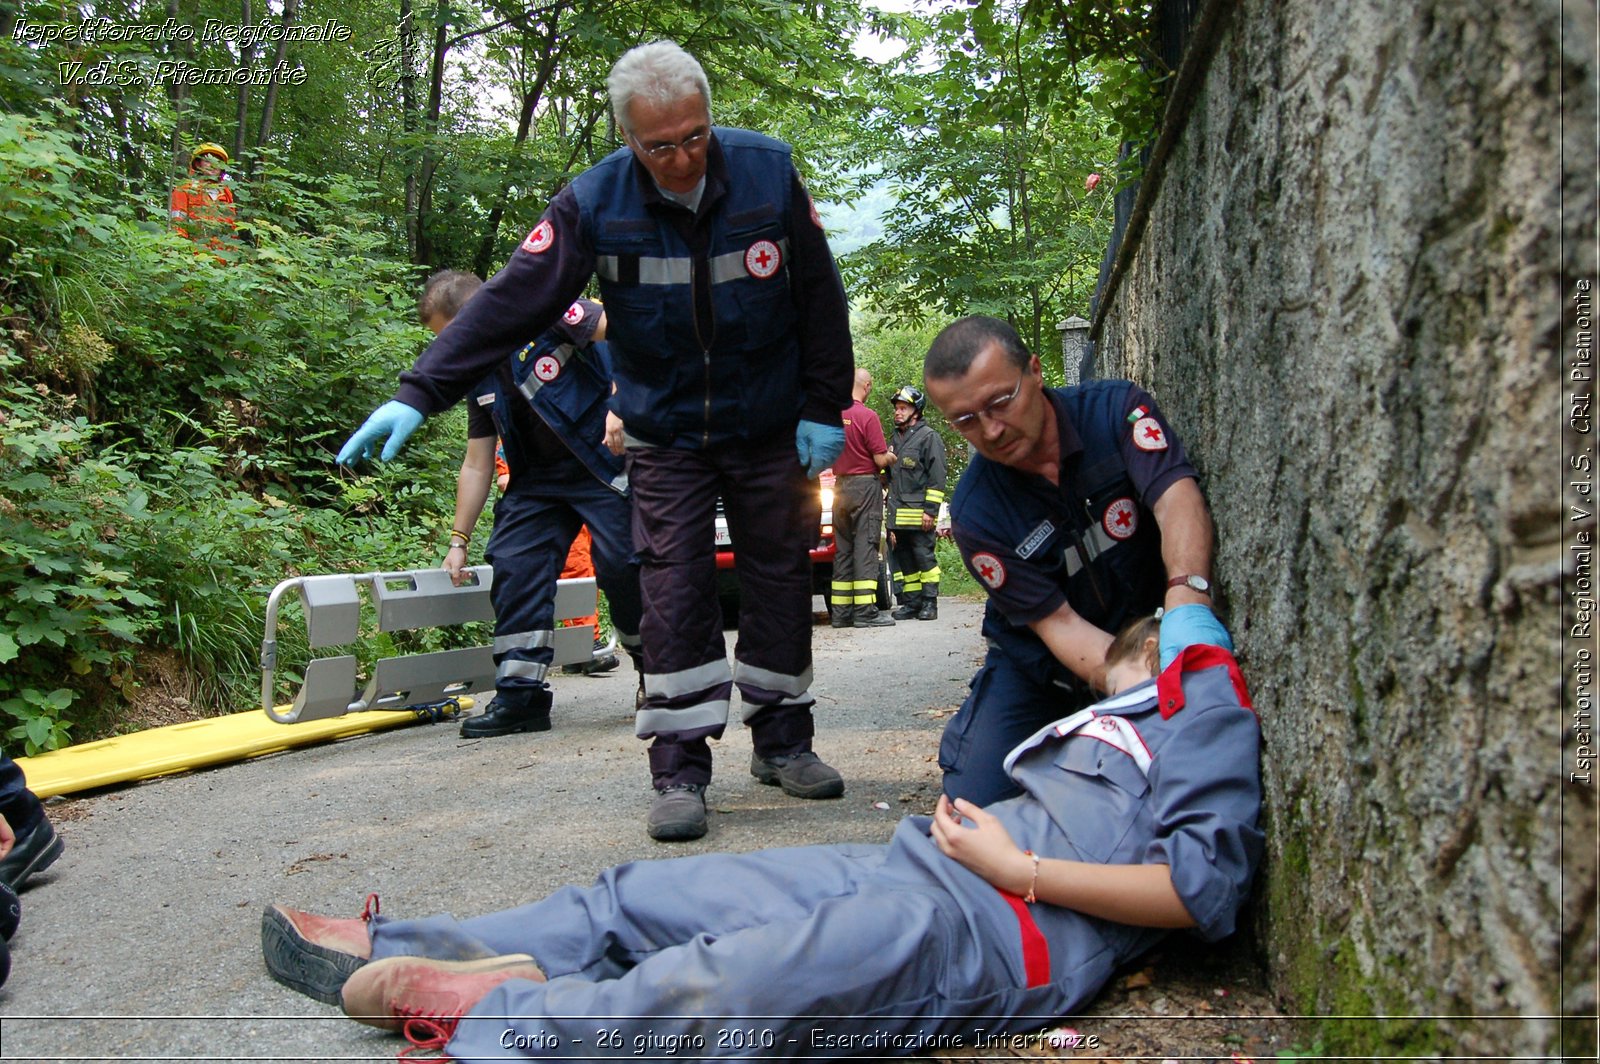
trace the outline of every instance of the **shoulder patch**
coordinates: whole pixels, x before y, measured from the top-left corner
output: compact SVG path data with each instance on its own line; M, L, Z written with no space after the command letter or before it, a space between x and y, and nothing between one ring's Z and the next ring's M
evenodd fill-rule
M1004 585L1006 577L1006 571L1002 562L993 554L986 552L980 552L972 556L971 565L984 584L992 589L997 589Z
M554 236L553 227L547 218L541 221L528 235L521 245L521 250L533 254L540 254L547 250L553 243Z
M575 325L579 324L584 320L586 313L584 308L580 302L574 301L565 312L563 316L563 321L569 325Z
M1144 451L1151 452L1164 451L1168 449L1168 442L1163 428L1154 417L1144 416L1133 424L1132 436L1135 446Z

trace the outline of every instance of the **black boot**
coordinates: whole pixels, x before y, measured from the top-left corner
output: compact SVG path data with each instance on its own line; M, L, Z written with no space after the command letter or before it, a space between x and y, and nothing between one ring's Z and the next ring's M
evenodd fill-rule
M894 620L906 620L915 619L920 611L923 599L922 592L904 595L900 606L893 611L891 615Z
M856 628L866 628L892 626L896 623L886 614L880 611L875 606L868 605L855 607L852 626Z
M854 610L848 606L830 606L830 621L831 627L839 629L852 627Z
M923 621L936 620L938 615L937 604L937 597L924 593L921 604L916 614L916 619Z
M459 733L464 738L485 738L524 732L547 731L551 729L551 692L546 686L509 688L499 691L484 712L465 719Z

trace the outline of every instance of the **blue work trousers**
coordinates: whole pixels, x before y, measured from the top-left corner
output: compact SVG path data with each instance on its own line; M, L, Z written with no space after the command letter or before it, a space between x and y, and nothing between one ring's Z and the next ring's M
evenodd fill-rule
M1051 654L1045 644L1030 632L1014 632L1001 639L990 638L985 660L969 684L969 694L956 714L946 724L938 752L945 794L984 806L1022 793L1002 765L1009 752L1039 729L1096 701L1095 693Z
M641 565L643 663L646 698L635 723L638 737L656 739L650 753L654 785L710 782L711 760L706 737L720 737L728 719L733 685L738 684L756 752L765 758L809 750L812 733L812 632L810 551L819 537L820 499L818 486L799 465L792 432L762 441L726 443L697 450L652 447L628 452L635 541ZM728 664L715 576L715 512L720 495L733 543L740 591L738 634L732 670Z
M639 643L640 595L638 562L633 552L629 500L585 474L566 481L516 480L495 505L493 530L485 555L494 572L491 594L495 615L496 688L500 690L543 685L553 657L554 594L573 539L584 523L590 527L597 584L607 597L613 626L622 645L636 655Z
M526 1057L686 1059L927 1055L927 1038L960 1036L965 1047L978 1044L975 1032L1037 1028L1098 988L1117 962L1086 918L1063 912L1071 931L1050 941L1050 982L1029 988L1017 919L992 887L973 876L965 899L885 846L835 845L638 862L610 869L590 888L563 888L542 901L462 922L446 914L412 922L380 917L373 921L373 956L416 955L451 959L526 952L547 972L548 983L512 979L489 993L458 1026L446 1052L462 1062Z

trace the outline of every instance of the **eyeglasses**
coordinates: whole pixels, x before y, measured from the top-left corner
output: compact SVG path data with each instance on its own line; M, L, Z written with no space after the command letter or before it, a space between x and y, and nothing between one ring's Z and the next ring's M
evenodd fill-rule
M1026 371L1020 375L1016 386L1009 394L993 399L977 411L953 417L948 419L949 424L959 432L963 433L977 428L980 418L986 417L992 420L999 420L1020 393L1023 382L1027 376Z
M629 136L642 153L657 161L664 161L675 156L680 149L688 154L692 154L706 146L710 137L710 131L702 131L691 135L678 142L663 142L647 147L629 132Z

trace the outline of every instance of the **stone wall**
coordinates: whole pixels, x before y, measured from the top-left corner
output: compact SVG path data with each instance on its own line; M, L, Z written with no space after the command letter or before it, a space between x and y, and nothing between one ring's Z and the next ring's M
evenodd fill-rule
M1323 1020L1315 1034L1331 1050L1552 1053L1557 1012L1594 1012L1593 862L1562 862L1561 828L1576 847L1594 846L1594 789L1562 782L1562 539L1563 313L1578 277L1595 277L1593 4L1536 0L1499 6L1436 0L1241 0L1227 12L1123 282L1111 295L1097 337L1100 375L1133 377L1150 387L1196 456L1217 522L1220 601L1255 689L1264 732L1270 848L1255 927L1276 987L1290 1008L1313 1015L1404 1016L1405 1020Z

